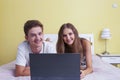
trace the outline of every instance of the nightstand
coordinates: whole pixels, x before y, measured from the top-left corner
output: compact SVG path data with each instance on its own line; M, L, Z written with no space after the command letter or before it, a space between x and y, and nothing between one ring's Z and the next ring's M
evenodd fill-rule
M97 55L104 61L108 63L112 64L116 66L119 64L120 64L120 54L110 54L108 55L96 54Z

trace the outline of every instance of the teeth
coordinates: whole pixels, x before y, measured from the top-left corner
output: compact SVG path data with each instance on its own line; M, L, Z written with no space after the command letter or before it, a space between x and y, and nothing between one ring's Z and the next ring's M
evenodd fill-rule
M35 43L40 43L38 41Z
M42 42L42 39L37 39L36 38L35 43L39 43Z
M39 43L41 41L36 40L35 43Z

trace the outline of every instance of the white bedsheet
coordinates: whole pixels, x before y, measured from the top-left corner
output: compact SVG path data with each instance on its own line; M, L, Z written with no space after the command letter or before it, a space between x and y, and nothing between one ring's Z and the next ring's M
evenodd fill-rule
M84 78L81 80L120 80L120 74L119 76L120 72L120 69L115 67L114 66L102 61L98 56L93 55L92 57L93 59L93 73L92 73L88 75ZM20 77L14 77L15 63L15 61L13 61L9 63L4 65L0 66L0 80L30 80L30 76Z
M118 68L110 64L103 61L97 56L93 56L93 73L92 73L88 75L83 79L81 80L120 80L120 68Z

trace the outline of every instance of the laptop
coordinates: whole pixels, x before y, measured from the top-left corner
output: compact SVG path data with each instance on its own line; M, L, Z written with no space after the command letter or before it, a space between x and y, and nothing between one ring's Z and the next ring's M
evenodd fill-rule
M30 56L30 68L31 76L31 80L80 80L80 54L76 53L75 54L67 53L65 54L32 54L28 55Z

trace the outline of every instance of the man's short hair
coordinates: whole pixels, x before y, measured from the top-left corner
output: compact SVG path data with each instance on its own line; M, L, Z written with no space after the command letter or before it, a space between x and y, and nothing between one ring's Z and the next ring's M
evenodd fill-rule
M28 32L31 28L36 27L41 27L42 29L42 33L43 31L43 26L41 22L37 20L30 20L26 21L26 23L24 25L24 32L26 36L28 36Z

